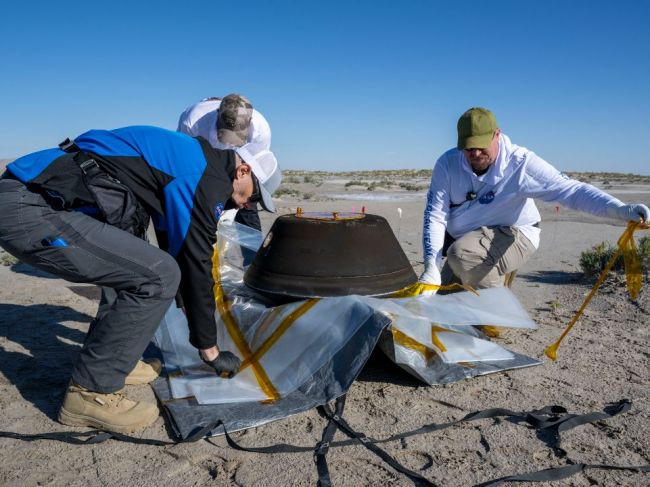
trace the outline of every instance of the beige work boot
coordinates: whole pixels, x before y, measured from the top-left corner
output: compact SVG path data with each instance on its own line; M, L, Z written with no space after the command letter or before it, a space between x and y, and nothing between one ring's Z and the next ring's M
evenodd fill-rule
M162 366L160 360L153 358L152 359L140 360L137 363L135 367L126 378L125 383L127 385L139 385L151 383L159 376Z
M71 426L86 426L121 433L132 433L148 426L156 420L159 414L157 406L149 403L133 401L124 396L121 391L107 394L90 391L72 382L70 382L60 410L58 420L63 424Z

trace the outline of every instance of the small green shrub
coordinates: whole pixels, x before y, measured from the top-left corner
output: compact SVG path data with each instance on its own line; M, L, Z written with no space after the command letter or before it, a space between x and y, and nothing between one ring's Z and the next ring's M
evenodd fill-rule
M608 242L601 242L590 249L581 253L579 263L581 270L588 276L594 276L601 273L617 249ZM650 271L650 236L644 236L639 239L637 243L637 250L641 263L641 267L644 272ZM621 271L624 270L624 261L621 255L613 266L613 270Z
M300 195L300 191L296 190L296 189L284 187L280 187L280 188L276 190L273 194L273 196L278 197L285 195L297 197L301 196Z
M367 183L361 180L353 180L345 183L344 187L359 186L365 186L369 183Z
M303 178L303 182L306 183L313 184L317 184L319 181L319 179L312 175L305 175Z
M390 188L394 186L394 184L389 180L385 179L381 181L378 181L377 183L377 187L381 187Z
M314 197L314 193L310 192L306 192L302 194L302 198L305 200L309 200L313 198Z
M399 183L399 186L407 191L419 191L426 190L427 186L408 183L401 182L403 183Z
M561 308L561 304L560 301L556 300L550 300L552 301L548 301L547 303L553 312L557 314L560 308Z
M390 189L393 185L391 182L386 180L381 180L383 181L372 181L372 182L368 184L366 189L369 191L373 191L378 188L386 188Z
M579 263L581 269L585 275L590 276L598 275L602 272L606 265L612 257L616 250L609 242L601 242L590 249L581 253ZM623 259L619 257L613 267L614 270L622 270L624 266Z
M298 184L301 182L299 178L295 176L289 176L284 179L284 182L288 184Z

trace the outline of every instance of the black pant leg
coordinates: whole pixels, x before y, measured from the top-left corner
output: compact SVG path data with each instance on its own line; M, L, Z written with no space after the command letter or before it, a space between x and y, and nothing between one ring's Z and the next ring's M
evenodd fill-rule
M39 194L31 192L20 182L0 179L0 245L15 256L31 265L73 282L91 283L109 288L116 294L113 304L102 309L87 337L72 375L74 381L91 390L108 393L122 388L126 377L141 356L175 295L180 281L180 271L174 259L167 253L128 233L78 212L58 211L51 209Z

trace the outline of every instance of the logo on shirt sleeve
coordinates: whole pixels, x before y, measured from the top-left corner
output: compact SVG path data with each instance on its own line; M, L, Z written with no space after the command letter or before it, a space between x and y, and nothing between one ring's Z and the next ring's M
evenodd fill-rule
M224 204L220 202L215 206L214 214L217 221L218 222L220 218L224 211Z

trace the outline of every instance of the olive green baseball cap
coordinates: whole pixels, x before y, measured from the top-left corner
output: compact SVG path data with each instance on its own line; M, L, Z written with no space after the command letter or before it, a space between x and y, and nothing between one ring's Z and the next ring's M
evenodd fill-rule
M489 147L497 129L497 124L496 119L493 113L485 108L477 107L473 107L462 114L458 121L457 126L458 135L457 148L461 150L465 149L476 148L484 149Z

